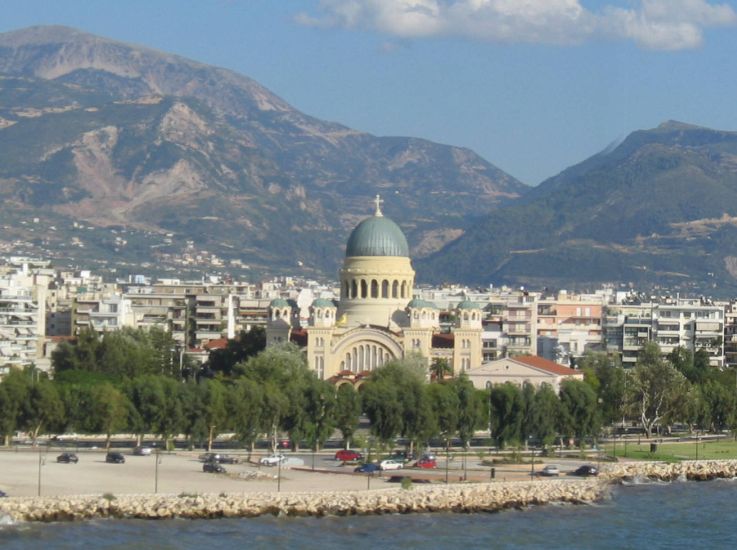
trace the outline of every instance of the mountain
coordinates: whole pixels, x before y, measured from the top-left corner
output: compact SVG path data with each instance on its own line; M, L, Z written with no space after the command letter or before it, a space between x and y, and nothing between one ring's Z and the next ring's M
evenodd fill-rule
M633 132L624 141L550 178L514 204L492 212L443 249L418 262L417 270L432 280L464 280L477 283L509 283L536 286L588 287L608 282L632 282L636 285L733 295L737 288L737 133L714 130L671 121L653 129Z
M371 200L376 193L385 197L384 211L405 229L416 257L426 256L460 235L474 219L523 195L528 188L471 151L411 137L378 137L305 115L250 78L173 55L102 38L66 27L34 27L0 35L0 251L51 256L60 261L96 264L123 272L157 269L182 272L214 269L222 264L243 265L260 272L296 272L335 275L349 230L372 210Z

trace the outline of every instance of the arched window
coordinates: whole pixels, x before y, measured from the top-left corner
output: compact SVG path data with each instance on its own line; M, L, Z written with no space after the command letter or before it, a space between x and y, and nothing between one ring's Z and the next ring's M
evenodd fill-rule
M463 320L467 321L469 320L469 316L468 313L464 313L463 316Z
M394 280L392 284L392 298L398 298L398 281Z
M422 311L422 318L424 321L427 317L427 313L426 311Z
M407 286L406 280L401 283L401 293L400 297L403 299L406 298Z
M365 355L364 346L360 344L359 349L359 359L358 364L359 372L365 370Z
M371 298L378 298L379 296L379 290L378 283L376 280L372 280L371 283Z
M389 283L386 279L382 281L382 286L381 297L384 298L389 298Z
M343 296L344 298L348 298L349 296L349 282L347 281L345 281L343 287Z
M361 298L366 298L368 293L367 284L365 280L361 280Z
M358 293L357 284L356 280L352 280L351 285L352 288L350 297L355 299L357 297Z

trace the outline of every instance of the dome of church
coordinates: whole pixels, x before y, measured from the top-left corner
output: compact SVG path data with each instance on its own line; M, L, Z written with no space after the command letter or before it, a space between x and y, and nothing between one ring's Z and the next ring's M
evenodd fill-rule
M285 299L281 298L275 298L277 299L273 299L270 303L270 307L280 308L283 307L290 307L290 304Z
M480 309L482 308L478 304L467 299L459 303L456 307L456 309L461 310L469 310Z
M369 256L384 256L409 257L409 247L405 236L397 224L377 211L377 214L360 222L353 231L348 240L346 250L346 257Z
M327 307L333 308L336 306L335 305L332 300L331 300L320 298L317 299L312 302L312 307L324 308Z

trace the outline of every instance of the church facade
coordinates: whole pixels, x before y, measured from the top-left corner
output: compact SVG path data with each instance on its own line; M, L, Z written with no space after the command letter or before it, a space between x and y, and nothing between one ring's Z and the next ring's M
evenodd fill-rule
M381 214L381 200L377 195L374 215L361 221L353 230L347 242L344 262L340 272L340 299L336 302L319 298L310 305L308 321L301 320L295 304L282 299L271 301L267 330L267 345L288 341L292 341L305 348L308 364L321 379L329 379L337 384L352 383L357 386L375 369L394 359L400 359L411 353L420 354L429 365L435 359L445 359L456 374L480 365L482 361L481 339L482 327L482 311L480 305L466 300L458 304L452 312L446 312L453 321L452 329L441 331L441 312L433 303L413 298L415 273L412 267L406 237L396 223Z

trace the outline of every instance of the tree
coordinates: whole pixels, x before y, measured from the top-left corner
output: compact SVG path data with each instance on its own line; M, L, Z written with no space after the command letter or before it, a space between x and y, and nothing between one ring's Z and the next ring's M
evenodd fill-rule
M524 405L520 389L514 384L509 382L494 386L490 390L490 399L492 431L495 435L498 447L503 449L509 442L519 442L524 412Z
M709 426L712 431L720 432L734 425L735 411L735 399L734 390L725 388L721 383L710 380L701 386L701 391L709 412Z
M92 431L106 434L106 449L109 449L112 434L117 432L126 427L126 415L129 404L124 394L109 382L89 387L89 400L87 407L90 422L87 427Z
M553 389L549 384L543 384L535 393L529 414L529 433L534 437L540 441L543 447L552 444L557 433L558 420L561 415L560 401L557 395Z
M585 437L595 435L598 431L600 426L596 395L592 388L583 381L575 380L564 380L561 384L560 394L561 412L561 430L569 436L574 436L582 444Z
M439 433L448 446L450 440L456 432L459 422L459 414L460 404L458 395L453 386L447 383L440 384L430 384L425 387L428 402L434 418L434 423Z
M262 390L258 383L248 378L243 378L236 381L228 392L227 405L227 413L237 438L252 452L254 444L262 428Z
M314 451L318 450L331 435L335 427L335 419L336 399L334 386L313 376L305 388L305 428L307 439Z
M625 373L618 358L613 358L602 352L587 352L579 361L579 365L584 373L584 381L588 383L596 393L599 404L601 419L605 424L612 424L622 416L624 401Z
M457 433L463 444L467 448L476 429L480 428L485 419L483 412L484 410L485 392L476 390L471 382L465 373L461 373L461 375L452 382L452 386L458 398L459 405L458 412Z
M22 411L22 427L30 432L35 447L38 436L43 430L63 423L64 410L63 405L56 388L50 380L41 379L36 382L31 383L28 389L27 398Z
M440 382L444 380L446 376L452 374L452 370L449 363L447 359L443 358L434 358L431 363L430 368L430 376L432 381Z
M388 442L399 434L409 438L411 448L418 441L427 441L434 431L432 412L424 390L425 371L419 356L411 356L408 361L400 360L392 361L377 369L363 387L362 404L371 422L371 432L384 442Z
M346 383L338 387L336 394L335 420L337 429L340 430L344 441L344 448L350 448L351 441L359 422L361 410L361 404L360 397L352 385Z
M4 438L4 445L9 446L13 434L16 430L20 429L23 421L23 410L24 405L28 400L30 381L24 372L12 369L0 384L0 429Z
M673 411L679 406L681 397L687 390L686 380L684 376L661 357L659 346L655 343L648 343L643 349L636 365L628 379L627 400L631 409L639 416L648 438L652 435L653 428L658 425L663 418L667 416L673 417Z
M266 346L266 341L265 330L261 327L254 327L248 332L242 331L233 339L228 340L224 348L212 350L209 354L207 365L209 369L216 373L221 373L227 377L239 373L233 369L237 364L242 363L263 351Z

